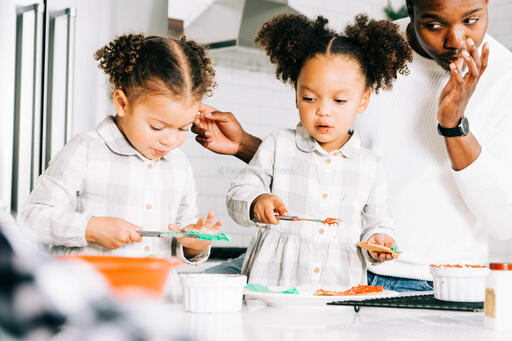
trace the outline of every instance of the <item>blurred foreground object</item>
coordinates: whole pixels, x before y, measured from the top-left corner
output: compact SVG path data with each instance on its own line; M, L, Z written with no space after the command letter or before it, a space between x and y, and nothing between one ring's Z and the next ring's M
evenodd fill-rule
M110 297L107 283L92 267L85 263L76 264L58 261L44 254L38 247L23 236L10 215L0 206L0 340L6 335L12 338L26 340L48 340L52 338L66 340L111 340L148 340L155 339L176 340L188 340L184 337L180 338L161 324L157 325L148 319L140 319L135 309L129 305L121 305Z

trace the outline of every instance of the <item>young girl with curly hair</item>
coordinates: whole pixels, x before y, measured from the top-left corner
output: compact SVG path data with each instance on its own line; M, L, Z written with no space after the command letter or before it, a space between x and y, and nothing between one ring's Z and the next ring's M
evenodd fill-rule
M114 91L112 98L116 114L100 123L96 130L78 134L54 157L45 173L40 177L21 214L22 228L48 246L55 253L69 253L110 254L130 256L165 255L173 254L191 262L202 261L209 256L209 242L189 238L175 239L141 237L138 232L144 229L177 231L177 226L211 233L217 230L222 223L213 224L214 212L210 212L206 218L197 219L196 194L192 169L184 153L178 148L184 141L198 111L202 111L201 102L203 96L210 93L214 83L214 71L204 49L194 42L184 39L176 40L155 36L146 37L142 34L121 35L94 53L99 66L108 76Z
M352 122L367 108L372 92L390 88L398 73L407 74L407 64L411 59L411 52L405 39L399 34L397 26L391 22L370 20L364 15L357 15L355 24L348 26L341 35L326 27L328 21L320 15L315 21L300 15L279 15L263 25L256 38L256 44L262 46L276 68L276 78L294 85L300 120L297 128L272 132L262 143L249 165L232 184L227 197L228 211L236 222L245 226L255 226L255 221L266 225L259 229L248 248L242 272L249 275L249 282L267 285L340 288L366 283L366 271L364 257L373 257L373 262L391 260L391 254L374 252L370 255L357 249L355 244L361 240L390 247L394 245L392 222L388 208L384 169L379 159L361 146L357 131L351 130ZM280 220L275 214L314 218L336 217L342 220L338 227L308 222L292 222Z

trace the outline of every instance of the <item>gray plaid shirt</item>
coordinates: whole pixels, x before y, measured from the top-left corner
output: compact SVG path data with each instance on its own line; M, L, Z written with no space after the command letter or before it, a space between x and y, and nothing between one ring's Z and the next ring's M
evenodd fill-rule
M255 226L249 217L251 204L256 197L264 193L273 193L282 199L291 215L312 218L334 217L342 220L340 227L331 227L317 223L281 221L279 225L268 225L261 228L251 242L242 271L249 275L249 282L269 285L325 287L339 288L359 284L366 284L366 269L363 257L368 255L357 250L355 244L379 232L392 235L392 222L387 202L387 188L385 182L385 173L381 163L372 153L361 147L358 135L354 132L346 144L338 150L328 153L313 139L300 123L295 130L283 130L272 133L264 140L249 165L233 182L227 196L228 211L234 220L242 226Z
M141 243L128 244L112 251L95 243L87 243L85 239L86 226L91 217L118 217L145 229L167 231L168 224L173 223L183 227L196 221L198 213L196 202L195 184L191 167L184 153L176 148L159 160L149 160L137 151L124 136L110 115L93 131L82 133L74 137L54 158L45 172L40 178L24 207L20 217L22 228L41 242L52 247L52 253L77 253L100 254L107 253L125 256L146 256L152 254L167 255L172 254L184 259L183 249L176 239L157 238L145 237ZM209 254L209 248L189 261L193 262L206 260Z

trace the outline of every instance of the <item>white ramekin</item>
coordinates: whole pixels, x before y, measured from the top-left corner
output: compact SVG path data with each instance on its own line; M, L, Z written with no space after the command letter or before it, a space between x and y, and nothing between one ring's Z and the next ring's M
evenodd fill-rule
M483 302L485 298L485 279L489 273L488 267L474 267L468 266L456 267L449 265L430 265L430 271L433 276L434 297L439 300L459 302Z
M183 297L185 310L191 312L207 313L234 312L241 310L243 295L243 289L247 281L247 277L243 275L205 274L185 274L180 276L183 287Z

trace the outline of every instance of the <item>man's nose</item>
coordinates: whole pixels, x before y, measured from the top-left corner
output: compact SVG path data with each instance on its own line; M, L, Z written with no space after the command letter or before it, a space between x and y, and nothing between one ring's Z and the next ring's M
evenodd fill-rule
M465 29L460 27L461 26L455 26L449 30L445 38L445 42L444 44L445 48L450 49L454 49L456 50L465 48L465 44L466 34Z

